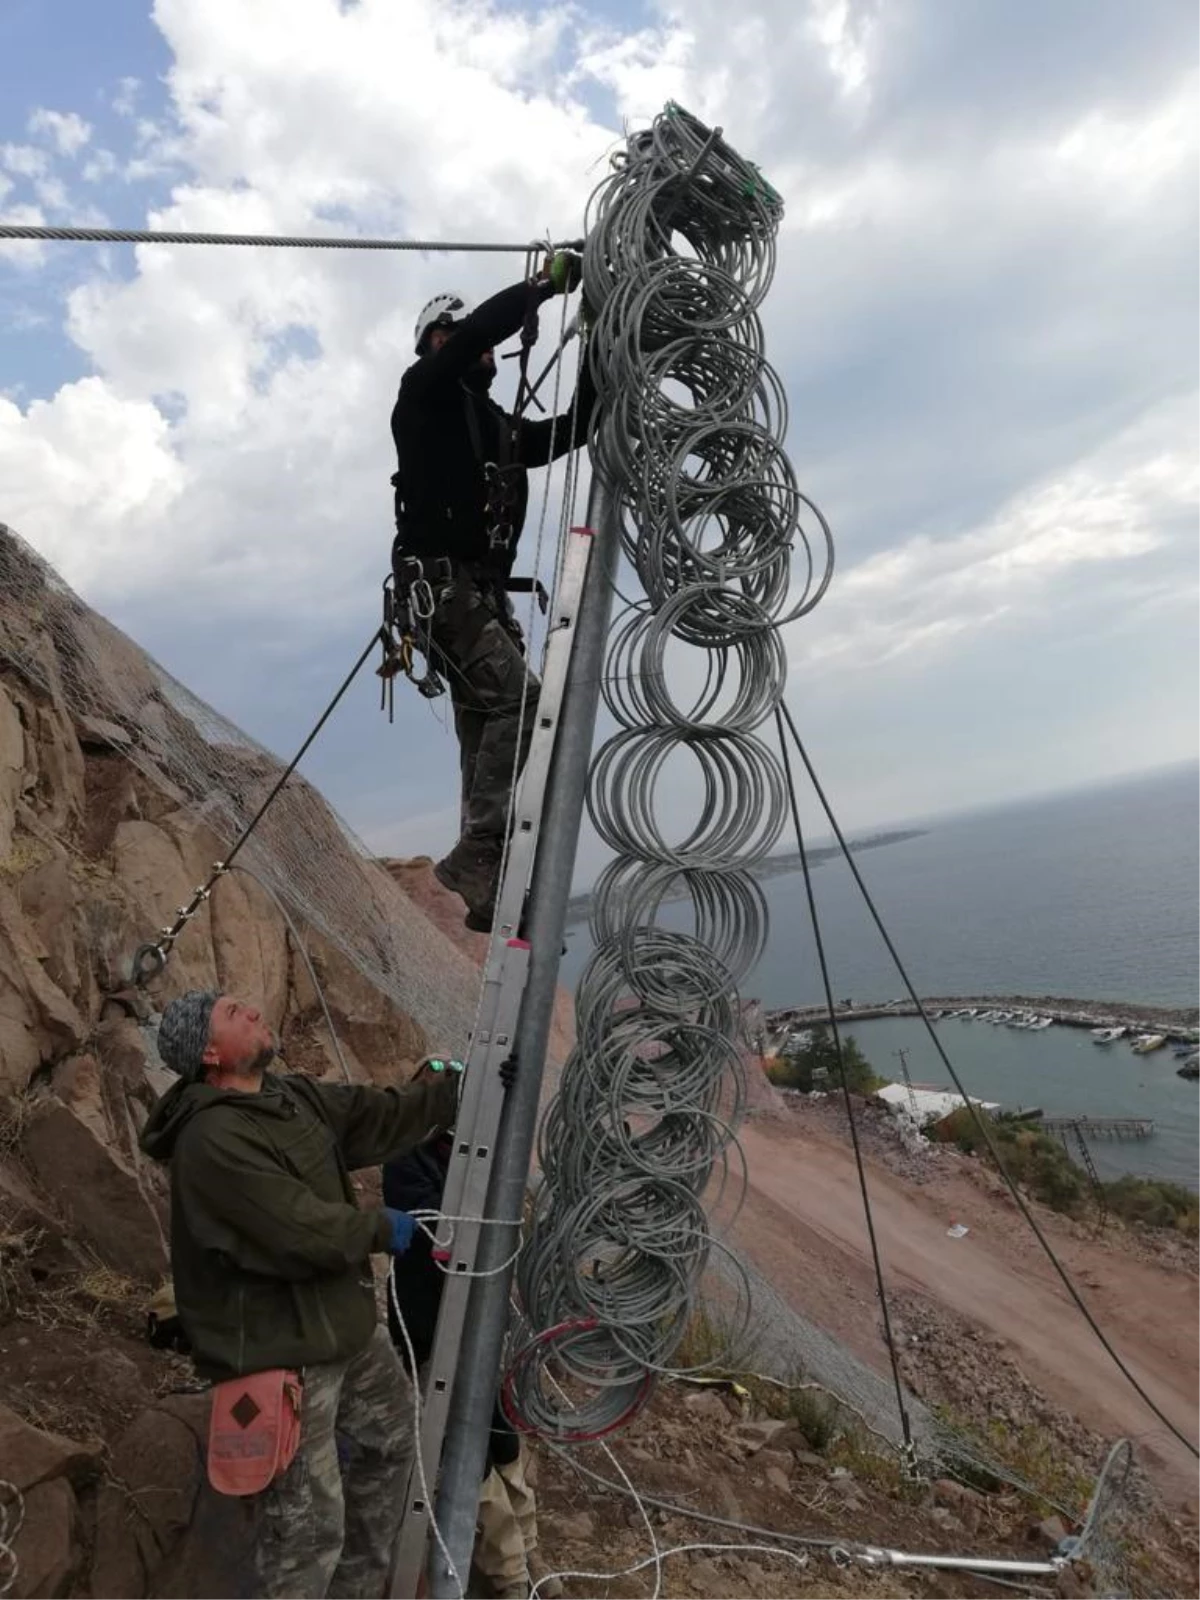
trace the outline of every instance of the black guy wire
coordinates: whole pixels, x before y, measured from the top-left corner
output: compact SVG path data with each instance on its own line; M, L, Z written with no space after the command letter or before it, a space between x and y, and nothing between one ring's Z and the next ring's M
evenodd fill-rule
M881 1260L855 1114L845 1069L841 1037L836 1016L827 961L811 879L810 869L781 712L777 705L774 713L790 806L803 873L805 888L826 1001L826 1008L834 1043L843 1096L849 1124L856 1167L883 1321L884 1330L907 1458L911 1467L915 1454L909 1415L905 1400Z
M202 904L217 881L228 870L323 728L381 639L382 629L377 629L290 763L275 783L224 859L216 864L205 884L195 891L189 908L178 915L175 923L161 935L158 942L142 946L134 957L134 982L142 983L157 973L141 966L143 954L150 954L157 972L161 972L171 948L193 913Z
M1117 1368L1153 1414L1192 1455L1200 1460L1200 1451L1168 1417L1150 1396L1109 1340L1083 1299L1029 1207L1003 1160L984 1119L969 1097L930 1020L860 873L801 739L789 708L784 704L782 713L802 761L868 909L910 997L924 1024L934 1048L950 1076L991 1156L1024 1219L1029 1225L1071 1299Z
M289 764L274 785L223 861L222 866L226 869L231 865L285 785L323 728L379 642L381 630L376 630L354 665Z

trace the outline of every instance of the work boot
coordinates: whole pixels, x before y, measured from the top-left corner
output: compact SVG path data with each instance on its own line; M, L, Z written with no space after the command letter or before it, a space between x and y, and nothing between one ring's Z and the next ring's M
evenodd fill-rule
M464 836L441 861L434 864L433 873L441 884L464 900L469 909L465 925L478 931L490 931L495 913L495 903L503 846L501 838L475 838Z
M560 1600L564 1593L562 1581L558 1577L549 1575L551 1571L541 1555L537 1546L527 1552L527 1568L530 1580L531 1589L536 1587L539 1600Z

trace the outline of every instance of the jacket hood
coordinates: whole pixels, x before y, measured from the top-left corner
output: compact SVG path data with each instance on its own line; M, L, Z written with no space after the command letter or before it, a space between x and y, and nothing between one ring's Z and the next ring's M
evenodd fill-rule
M181 1132L194 1117L215 1106L232 1103L261 1115L281 1117L285 1115L281 1080L268 1072L264 1077L261 1090L256 1094L215 1088L206 1083L178 1081L158 1099L151 1110L139 1141L141 1149L155 1160L166 1162L170 1160Z

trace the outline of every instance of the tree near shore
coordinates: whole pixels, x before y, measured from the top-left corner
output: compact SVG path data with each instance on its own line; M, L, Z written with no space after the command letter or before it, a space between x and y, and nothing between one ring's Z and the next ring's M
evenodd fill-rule
M801 1048L786 1051L770 1063L767 1069L768 1078L778 1087L796 1089L808 1092L815 1090L838 1090L842 1084L837 1048L827 1025L818 1023L811 1028L808 1043ZM841 1054L846 1084L853 1093L869 1094L886 1081L877 1075L851 1034L841 1036Z

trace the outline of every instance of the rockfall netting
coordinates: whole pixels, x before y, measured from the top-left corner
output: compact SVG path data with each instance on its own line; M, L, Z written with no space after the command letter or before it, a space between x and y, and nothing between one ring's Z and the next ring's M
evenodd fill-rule
M13 530L0 523L0 661L9 661L21 677L58 699L79 726L119 752L157 785L177 795L225 846L237 839L284 770L284 763L190 691L129 638L82 601L46 562ZM463 1051L471 1025L478 973L473 964L434 928L321 796L300 776L294 774L260 822L240 858L304 921L332 943L369 982L420 1023L444 1050ZM154 940L161 930L147 927L144 938Z

